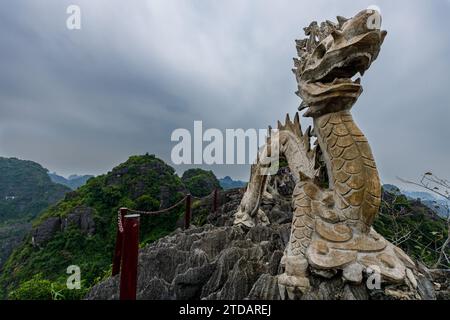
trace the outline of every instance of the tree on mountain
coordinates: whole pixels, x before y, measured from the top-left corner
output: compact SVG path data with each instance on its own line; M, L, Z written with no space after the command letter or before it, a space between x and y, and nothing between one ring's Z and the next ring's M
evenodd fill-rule
M449 206L450 200L450 182L446 179L441 178L435 175L431 172L425 172L421 177L418 182L406 180L399 178L402 182L417 186L447 200L446 204L444 205L446 210L447 230L447 237L444 243L440 249L439 256L437 261L434 266L435 269L441 266L450 266L450 259L446 252L448 247L450 243L450 210ZM448 265L443 264L444 258ZM437 209L440 205L435 202Z
M193 196L198 197L203 197L209 195L215 189L221 189L220 183L212 171L208 171L200 169L189 169L183 173L181 180L186 187Z

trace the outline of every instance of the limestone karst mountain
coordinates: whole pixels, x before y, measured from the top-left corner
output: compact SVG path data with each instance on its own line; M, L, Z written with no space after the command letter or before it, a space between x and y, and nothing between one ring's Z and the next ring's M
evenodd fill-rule
M247 182L246 182L239 180L233 180L230 176L226 176L226 177L219 179L220 184L223 189L227 190L229 189L242 188L246 186Z
M90 179L87 184L77 190L66 194L64 200L49 208L33 222L33 228L22 245L17 248L5 264L0 280L0 286L5 297L15 291L12 298L20 298L20 289L42 280L53 282L55 286L64 288L67 276L66 267L75 264L83 270L84 288L90 287L98 277L102 277L110 266L114 246L118 208L124 206L139 209L154 209L167 207L180 199L185 194L185 188L174 169L152 155L131 156L128 161L116 167L106 174ZM173 231L176 227L179 211L174 211L169 216L149 218L143 226L145 237L142 242L152 241ZM72 295L83 296L83 291L66 292L69 298L76 298ZM37 273L41 279L33 278ZM46 179L51 179L45 173Z
M190 169L185 171L182 176L181 179L183 183L193 196L198 197L203 197L208 195L215 189L221 189L220 183L212 171L208 171L201 169L196 169Z
M52 172L54 173L48 173L49 176L53 182L61 184L66 186L73 190L75 190L84 185L90 178L95 177L91 175L72 175L67 178L64 177L57 174L58 173Z
M0 172L1 176L0 183L0 222L8 220L33 219L38 213L49 205L61 199L70 189L61 185L53 183L47 174L47 170L37 163L31 161L21 160L14 158L6 158L0 157Z
M390 184L384 184L383 187L384 189L396 194L406 196L409 200L416 201L420 201L432 210L437 213L444 218L448 217L450 210L450 202L442 197L436 196L428 192L420 191L413 191L405 189L401 189L394 185Z
M84 296L87 290L110 271L117 225L117 210L124 206L140 210L154 210L166 208L179 201L187 193L197 194L210 193L219 184L213 173L198 169L188 171L184 176L185 184L176 174L174 169L153 155L147 155L133 156L106 174L90 179L87 184L74 191L67 193L64 199L54 206L48 208L34 221L32 230L6 263L0 278L0 288L4 297L15 299L52 299L50 286L60 289L66 299L78 299ZM182 223L183 207L170 211L167 215L146 218L141 224L142 236L141 241L142 245L152 242L174 231ZM78 265L83 271L83 290L68 291L65 286L67 276L66 268L73 264ZM207 214L206 208L193 202L194 215L193 223L203 223ZM45 179L50 180L44 171ZM66 190L63 186L57 185Z
M30 161L20 160L16 158L8 158L0 157L0 269L14 248L19 245L25 235L31 229L31 220L38 216L40 212L50 205L55 203L64 197L65 194L71 190L66 187L55 183L53 183L47 175L47 170L37 163Z

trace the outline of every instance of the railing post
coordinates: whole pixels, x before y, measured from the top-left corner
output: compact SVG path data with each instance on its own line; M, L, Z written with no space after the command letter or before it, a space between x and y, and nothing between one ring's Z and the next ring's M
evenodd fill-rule
M188 229L190 225L191 215L191 196L189 193L186 197L185 212L185 229Z
M217 187L214 191L213 209L214 213L217 213L218 205L218 190Z
M121 231L118 225L117 231L115 247L112 270L112 276L119 274L121 265L122 252L123 242L123 229L121 233ZM125 208L120 208L120 217L122 225L123 227L124 220L124 216L127 215L127 211L129 211Z
M137 281L138 261L139 238L140 216L136 214L132 215L126 215L124 218L124 233L122 255L122 261L120 279L120 300L136 300Z

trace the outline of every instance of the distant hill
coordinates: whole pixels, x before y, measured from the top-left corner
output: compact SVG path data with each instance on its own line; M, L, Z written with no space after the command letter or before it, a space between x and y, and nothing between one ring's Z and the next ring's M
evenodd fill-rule
M402 191L403 194L412 200L419 200L425 205L431 209L437 212L440 216L445 217L449 214L450 202L442 198L438 198L431 194L426 192L418 192Z
M428 200L432 201L437 199L431 194L426 192L422 192L412 191L402 190L401 192L406 196L409 198L414 199Z
M438 198L438 197L430 193L421 191L417 191L401 190L397 186L390 184L386 184L382 186L384 190L393 194L404 195L410 200L415 201L419 200L423 204L429 208L434 211L442 217L446 217L448 214L447 207L450 207L450 202L442 198Z
M82 269L83 289L87 289L110 270L117 228L117 211L121 206L141 210L156 210L169 207L181 199L187 192L185 185L176 174L174 169L153 155L131 156L128 161L116 167L106 174L92 178L83 186L76 190L67 194L64 200L46 210L40 217L33 222L33 229L24 242L9 258L0 277L0 296L9 292L13 298L28 297L29 289L51 281L56 287L64 290L67 278L66 269L68 265L77 265ZM175 230L184 213L184 209L182 205L168 214L152 217L141 217L141 243L143 244L157 240ZM64 294L66 298L81 298L85 292L84 290L69 290L65 289ZM44 290L33 292L34 298L49 299L50 292ZM39 273L40 279L34 278Z
M397 193L401 193L400 189L396 186L391 184L384 184L382 187L384 191L396 194Z
M447 225L446 220L439 216L436 210L426 205L423 201L416 199L411 199L401 193L396 192L398 188L387 188L383 186L382 204L378 215L374 223L374 229L390 241L398 245L411 256L424 262L431 267L437 260L439 251L447 236ZM450 249L447 254L450 254Z
M14 158L6 158L0 157L0 223L9 220L14 220L33 219L45 208L63 198L66 193L71 190L69 188L53 182L47 174L47 170L37 163L31 161L21 160Z
M220 184L223 189L225 190L238 188L242 188L246 186L247 184L248 183L243 181L237 180L233 180L231 177L227 176L219 180Z
M44 209L62 199L66 193L71 191L69 188L51 181L47 174L47 170L37 163L30 161L20 160L16 158L8 158L0 157L0 268L12 251L21 241L26 233L30 230L31 226L30 221L39 215Z
M221 189L220 184L216 177L212 171L208 171L201 169L189 169L183 173L181 180L193 196L199 197L203 197L209 195L215 189Z
M48 173L49 176L53 182L61 184L66 186L73 190L75 190L84 185L91 178L95 176L90 175L72 175L67 178L66 178L55 173Z

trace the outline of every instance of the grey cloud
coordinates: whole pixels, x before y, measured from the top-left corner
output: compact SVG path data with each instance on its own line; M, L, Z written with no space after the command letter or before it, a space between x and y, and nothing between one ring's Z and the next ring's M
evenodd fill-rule
M295 95L296 83L290 70L295 52L294 39L302 37L302 28L312 20L333 19L337 14L349 16L372 4L381 6L384 26L389 32L380 57L363 79L365 92L354 109L356 119L371 141L383 181L397 183L396 176L413 178L425 170L434 170L443 176L450 177L448 166L450 130L447 122L450 117L447 91L449 80L449 1L424 2L419 0L381 1L237 1L105 1L68 1L50 0L38 2L8 0L0 14L0 153L5 156L15 156L38 161L50 169L63 173L103 173L132 154L151 152L170 162L170 133L178 127L192 129L194 120L204 120L204 128L263 128L283 118L287 112L294 114L300 101ZM73 3L79 4L82 10L82 31L70 31L65 28L66 6ZM219 176L228 175L243 179L248 179L248 166L212 166ZM187 167L181 166L176 169L181 172Z

